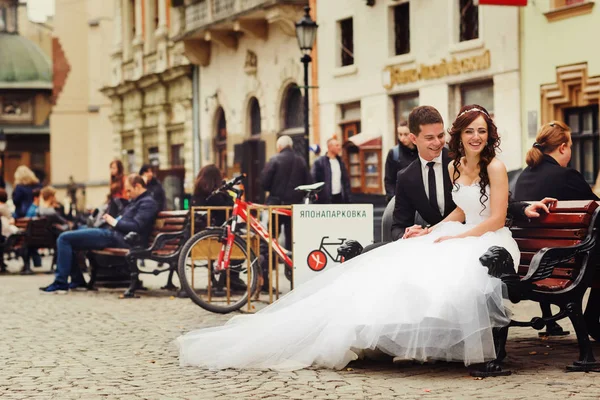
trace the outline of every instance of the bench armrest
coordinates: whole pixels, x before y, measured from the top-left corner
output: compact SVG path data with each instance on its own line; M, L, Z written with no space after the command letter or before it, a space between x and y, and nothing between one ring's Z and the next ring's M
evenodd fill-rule
M185 230L174 232L167 232L158 234L151 245L147 248L132 248L129 254L132 257L136 258L140 258L145 257L150 254L154 251L159 250L164 247L167 242L171 240L181 238L181 242L187 240L187 236L189 232L186 228Z
M527 273L522 279L523 282L533 282L545 279L550 277L555 267L570 260L578 254L584 253L592 251L596 243L595 239L588 239L577 245L567 247L547 248L543 248L536 253L532 259ZM581 272L584 272L587 262L582 267Z

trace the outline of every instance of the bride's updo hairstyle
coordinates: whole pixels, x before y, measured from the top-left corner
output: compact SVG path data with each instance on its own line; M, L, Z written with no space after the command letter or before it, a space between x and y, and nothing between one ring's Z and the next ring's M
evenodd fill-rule
M539 131L532 147L527 153L526 158L527 166L534 167L540 164L543 159L543 154L547 154L551 153L563 144L567 144L571 142L571 135L570 128L562 122L558 121L553 121L542 126Z
M496 150L500 144L500 139L495 125L487 110L481 106L476 104L472 104L461 107L457 117L449 129L450 139L448 146L450 155L453 160L454 171L452 179L454 186L460 176L459 166L461 165L461 159L464 155L464 147L461 138L461 133L476 119L481 115L486 122L488 130L488 140L480 155L479 165L480 169L479 175L480 197L480 203L486 208L485 203L488 199L486 188L489 183L489 176L487 171L487 167L496 155Z

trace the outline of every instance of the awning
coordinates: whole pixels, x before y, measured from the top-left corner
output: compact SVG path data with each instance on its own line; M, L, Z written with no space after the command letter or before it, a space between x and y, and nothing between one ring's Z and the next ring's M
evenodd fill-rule
M381 148L382 144L382 139L381 135L374 135L366 133L360 133L350 137L344 145L347 146L355 146L359 148Z

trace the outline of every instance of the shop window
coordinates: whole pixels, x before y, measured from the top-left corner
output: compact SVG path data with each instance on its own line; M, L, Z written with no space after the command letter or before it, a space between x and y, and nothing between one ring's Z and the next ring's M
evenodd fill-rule
M126 162L128 173L135 173L139 172L136 167L135 153L134 150L127 150L126 155Z
M409 1L393 7L394 28L394 33L395 55L410 54L410 23L409 8L410 10Z
M474 4L474 0L459 0L459 20L460 29L459 40L460 42L467 41L479 38L479 19L478 6Z
M396 127L402 122L408 122L409 115L413 108L417 107L419 104L419 96L418 92L413 94L405 94L396 96L393 98L394 106L394 110L395 122L392 128L392 137L396 138L397 134L396 131Z
M489 81L481 83L460 85L460 95L461 99L460 103L461 107L470 104L477 104L487 109L491 117L494 118L494 90L492 81Z
M569 166L580 171L588 183L592 184L595 182L599 169L600 146L598 122L598 105L570 108L564 110L564 120L568 125L572 132L572 156Z
M341 66L348 66L354 64L354 52L353 29L353 18L348 18L338 22L339 27L340 39L339 41L340 45L340 54Z

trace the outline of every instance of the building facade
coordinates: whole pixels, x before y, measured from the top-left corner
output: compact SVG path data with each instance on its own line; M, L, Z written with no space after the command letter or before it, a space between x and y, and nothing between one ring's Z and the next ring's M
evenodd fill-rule
M8 185L9 192L14 182L14 172L18 166L25 165L31 168L43 182L51 180L50 161L50 140L49 117L52 107L51 99L53 86L52 77L51 50L47 44L52 32L46 27L31 23L26 19L26 8L15 0L0 0L0 129L6 136L7 145L1 156L3 160L2 174ZM21 31L28 34L33 33L30 39L20 34Z
M303 66L300 61L301 54L297 42L294 23L303 16L303 7L310 3L305 0L201 0L185 2L180 8L185 15L185 32L177 41L185 46L185 54L199 69L197 88L199 137L198 154L201 166L214 162L228 176L242 172L248 175L246 182L246 196L253 201L260 201L265 197L257 180L266 160L276 152L275 143L279 135L288 134L294 139L299 151L302 155L303 117Z
M113 129L112 152L120 157L127 172L137 172L142 164L150 164L154 166L167 194L167 207L173 209L181 207L184 191L192 190L194 177L193 152L192 67L184 54L184 43L171 40L182 35L185 23L183 10L179 7L170 7L171 0L113 0L114 11L113 48L110 64L110 83L101 90L112 102L111 118Z
M346 160L350 170L352 191L359 193L383 193L384 164L387 153L396 143L396 125L406 120L411 109L419 105L431 105L439 110L448 129L462 105L476 103L486 107L493 116L502 140L500 157L510 170L520 168L522 161L520 116L519 11L517 7L476 6L472 0L379 0L375 2L329 0L317 2L319 57L320 127L322 146L332 134L343 140Z
M600 54L596 51L587 51L594 46L584 42L600 36L600 7L595 1L583 0L552 0L548 2L532 2L527 6L522 8L521 29L523 33L521 50L522 64L522 112L521 117L524 134L523 143L524 153L531 147L540 125L555 120L561 120L571 127L573 141L571 167L578 169L591 185L596 181L600 165L599 107L600 97Z
M60 198L67 199L67 185L75 183L82 189L77 194L77 205L78 210L97 207L105 201L108 193L109 171L109 164L115 156L112 146L112 128L109 117L111 109L109 100L98 91L109 82L111 40L113 31L112 12L113 8L111 2L101 3L93 1L56 2L54 18L53 58L54 70L54 106L50 121L51 132L52 168L52 184L60 190Z

